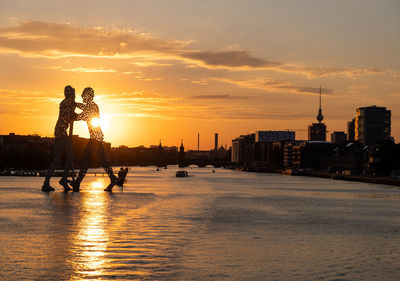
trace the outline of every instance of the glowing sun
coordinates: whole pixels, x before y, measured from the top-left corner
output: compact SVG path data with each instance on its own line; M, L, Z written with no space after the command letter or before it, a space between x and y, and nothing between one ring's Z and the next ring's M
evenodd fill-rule
M100 118L96 117L91 120L91 125L95 127L99 127L104 130L107 130L109 127L109 117L108 119L107 115L102 115Z

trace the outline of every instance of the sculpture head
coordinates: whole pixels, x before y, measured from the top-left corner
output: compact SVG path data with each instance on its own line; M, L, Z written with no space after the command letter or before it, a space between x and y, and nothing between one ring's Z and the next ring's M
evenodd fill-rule
M65 98L70 99L75 99L75 90L72 86L68 85L67 85L64 90L64 92Z
M94 90L90 87L86 87L83 91L81 96L82 96L83 101L86 103L92 101L94 97Z

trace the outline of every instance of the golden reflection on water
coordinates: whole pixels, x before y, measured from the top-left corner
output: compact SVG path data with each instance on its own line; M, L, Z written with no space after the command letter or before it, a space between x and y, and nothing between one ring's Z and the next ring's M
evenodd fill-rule
M72 262L78 276L76 276L75 280L79 280L96 276L102 275L106 265L106 252L108 241L108 233L105 226L106 219L107 201L109 194L103 191L105 184L104 179L98 179L88 185L80 195L81 197L81 214L82 216L79 222L76 237L73 238L73 260Z

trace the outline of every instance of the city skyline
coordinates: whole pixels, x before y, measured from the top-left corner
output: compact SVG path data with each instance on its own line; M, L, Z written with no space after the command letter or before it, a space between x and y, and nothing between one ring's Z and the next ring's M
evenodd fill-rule
M392 109L392 136L398 141L400 137L400 113L395 111L400 105L400 61L397 55L400 39L397 35L400 25L400 4L396 1L303 1L254 1L247 3L236 1L207 1L200 3L192 1L120 1L73 1L65 4L59 1L1 1L0 6L0 123L0 136L8 133L52 135L64 86L69 84L76 88L78 100L84 87L93 86L105 124L105 140L116 146L123 145L131 146L158 144L160 138L165 146L179 146L182 138L186 149L197 149L197 134L200 133L200 150L214 147L214 133L219 133L221 144L229 145L236 136L262 130L295 130L297 139L307 139L307 126L313 122L318 109L320 84L322 87L322 109L328 132L347 131L346 122L354 117L356 108L375 105ZM75 133L87 138L87 129L84 124L76 123Z

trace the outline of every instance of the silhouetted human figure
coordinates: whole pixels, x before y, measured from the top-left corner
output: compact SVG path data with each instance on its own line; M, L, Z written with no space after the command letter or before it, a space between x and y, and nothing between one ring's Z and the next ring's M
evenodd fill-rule
M106 161L103 145L103 133L100 126L99 121L100 116L99 109L98 105L93 101L94 97L94 90L90 87L88 87L83 90L82 97L84 103L82 107L80 106L78 107L82 109L82 112L77 115L77 120L82 120L86 121L89 131L90 139L83 152L81 160L81 168L78 175L76 179L72 184L74 191L79 191L80 185L87 172L89 163L89 156L93 154L97 154L100 159L102 166L110 179L110 183L104 191L112 191L112 189L116 183L116 178L113 172L112 168L107 160Z
M67 133L67 129L72 120L76 117L75 110L76 106L75 99L75 89L68 85L64 90L65 99L60 103L59 110L59 116L56 124L54 133L55 137L54 150L54 159L49 167L42 187L42 191L45 192L54 191L55 189L50 186L50 180L56 168L60 163L63 151L65 151L67 155L66 161L65 162L63 175L59 183L63 186L65 191L71 190L67 183L67 177L69 172L73 166L73 155L72 140Z

